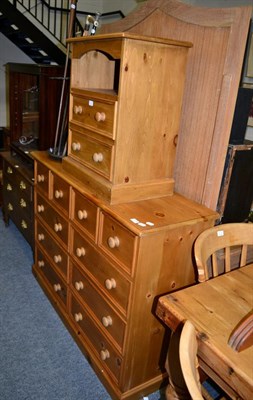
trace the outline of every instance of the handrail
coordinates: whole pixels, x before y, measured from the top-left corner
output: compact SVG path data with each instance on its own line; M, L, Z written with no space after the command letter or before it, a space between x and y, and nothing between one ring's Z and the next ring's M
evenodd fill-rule
M67 0L68 8L66 8L66 0L61 0L61 7L55 5L60 3L55 0L8 0L15 8L21 10L17 7L21 6L23 10L23 15L27 12L31 14L33 18L51 33L51 35L65 47L66 47L67 28L68 26L71 0ZM78 32L83 33L83 26L80 21L78 17L82 17L86 15L95 15L95 12L85 11L79 11L77 6L74 27L74 32ZM124 14L120 10L116 10L118 11L109 12L102 14L100 18L106 18L111 16L118 15L122 18L124 18Z

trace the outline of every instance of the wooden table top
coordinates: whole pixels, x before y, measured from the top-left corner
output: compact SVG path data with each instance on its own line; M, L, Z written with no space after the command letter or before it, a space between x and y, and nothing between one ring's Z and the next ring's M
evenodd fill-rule
M200 359L236 393L243 399L248 400L253 398L253 346L238 353L228 345L228 340L232 331L241 319L253 309L253 264L241 268L209 280L203 283L195 285L161 297L158 302L156 313L161 320L174 331L181 322L188 319L195 325L197 332L199 346L198 355Z

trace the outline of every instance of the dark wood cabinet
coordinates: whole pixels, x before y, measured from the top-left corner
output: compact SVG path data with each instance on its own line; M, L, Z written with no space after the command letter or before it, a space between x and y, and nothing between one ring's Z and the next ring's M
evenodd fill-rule
M54 145L54 141L56 129L63 76L64 72L62 66L58 66L30 64L9 63L6 65L8 96L9 117L10 137L10 143L16 143L19 147L32 140L34 147L40 150L46 150Z
M30 152L34 150L46 150L54 146L54 142L55 138L64 69L62 66L56 66L29 64L8 63L6 66L7 74L7 102L9 118L8 137L8 145L11 150L1 153L3 166L2 177L2 208L4 221L7 227L10 219L14 222L33 249L34 245L33 181L33 159Z
M34 223L33 200L33 164L26 161L17 156L13 156L8 152L2 152L1 155L3 162L3 203L2 207L4 220L7 226L10 218L13 221L17 227L31 246L33 249L34 245Z

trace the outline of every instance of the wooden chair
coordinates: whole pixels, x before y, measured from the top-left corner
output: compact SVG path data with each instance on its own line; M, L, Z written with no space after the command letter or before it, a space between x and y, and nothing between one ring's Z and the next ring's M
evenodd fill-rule
M249 246L253 245L253 224L249 223L229 223L210 228L201 233L195 241L194 251L198 272L198 281L203 282L222 273L227 272L234 268L243 266L253 261L248 254Z
M213 400L214 398L200 382L200 378L198 368L198 363L197 352L198 346L195 327L189 320L186 320L183 327L180 338L179 347L179 356L182 373L188 390L190 395L193 400ZM226 400L226 397L222 396L220 399Z

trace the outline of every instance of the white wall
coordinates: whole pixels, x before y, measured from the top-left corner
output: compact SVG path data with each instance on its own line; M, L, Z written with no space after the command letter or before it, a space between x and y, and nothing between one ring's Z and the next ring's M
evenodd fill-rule
M0 32L0 127L4 127L8 124L6 113L6 73L5 64L9 62L28 63L35 63L31 59L2 34Z

